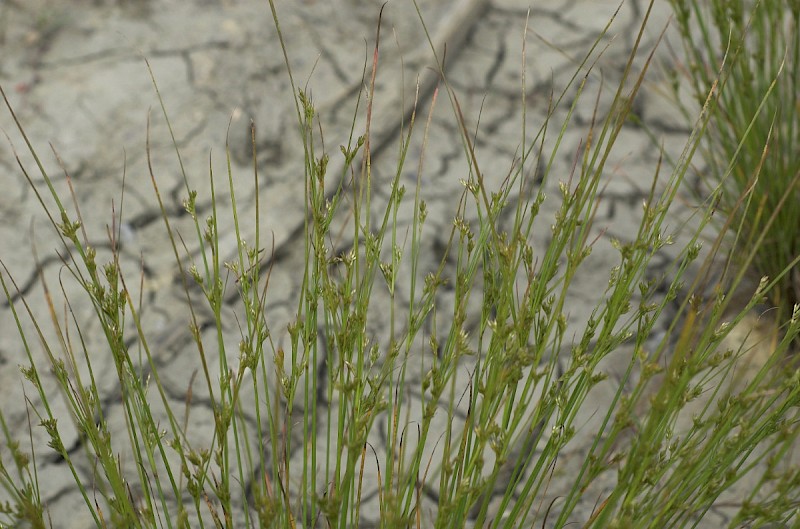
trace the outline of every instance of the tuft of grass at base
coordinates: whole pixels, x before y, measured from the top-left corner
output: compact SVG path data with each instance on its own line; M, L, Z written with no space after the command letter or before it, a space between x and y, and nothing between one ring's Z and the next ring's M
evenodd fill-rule
M800 135L800 4L792 0L757 1L695 0L671 0L684 50L685 64L681 73L682 83L676 78L675 90L688 89L691 99L702 104L713 84L718 83L718 90L710 105L709 131L703 142L703 193L710 195L735 233L730 245L736 272L776 280L765 294L770 304L777 309L777 320L781 322L790 317L800 298L800 175L800 159L796 154Z

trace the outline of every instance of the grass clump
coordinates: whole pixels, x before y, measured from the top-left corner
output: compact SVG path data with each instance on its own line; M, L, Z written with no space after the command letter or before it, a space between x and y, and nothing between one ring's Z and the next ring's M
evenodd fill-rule
M795 155L800 136L798 93L800 86L800 4L790 0L766 1L710 1L672 0L676 24L684 46L686 60L683 77L692 98L702 103L712 84L719 80L719 89L710 106L709 134L705 135L702 177L703 192L713 197L736 233L734 243L737 268L756 277L778 278L774 286L765 293L770 304L778 310L778 322L789 317L800 298L800 230L800 159Z
M318 134L320 121L309 92L296 88L287 58L305 164L305 216L299 284L286 345L279 342L268 303L274 259L259 230L257 201L252 242L242 239L230 160L225 192L209 171L210 206L202 219L195 190L186 185L185 206L202 251L191 260L172 226L152 166L151 181L183 285L201 389L187 389L183 410L166 392L136 286L120 266L118 243L122 206L108 231L110 253L103 263L89 241L77 201L66 206L14 116L47 187L40 200L64 246L64 269L85 296L57 302L42 275L48 313L42 314L22 296L7 271L0 276L26 357L21 372L37 396L29 399L30 429L44 429L49 449L29 440L26 453L2 416L6 443L0 477L8 499L1 509L9 524L23 520L35 527L52 526L37 465L44 451L54 451L72 474L92 520L99 527L471 527L566 526L578 521L588 527L679 527L703 518L717 501L754 472L761 476L751 496L739 498L736 522L796 521L798 467L780 465L797 440L798 371L776 376L769 362L741 387L725 387L740 351L722 346L728 333L773 285L765 281L739 314L726 321L724 283L711 300L687 271L700 255L699 231L690 236L667 277L648 277L649 261L676 241L666 221L711 113L706 102L675 168L655 167L635 240L613 240L619 261L603 278L604 295L587 320L577 327L567 319L569 297L598 240L593 224L607 174L605 168L653 57L650 50L640 74L633 74L641 32L608 109L598 106L570 171L560 174L555 162L600 51L601 35L562 92L549 100L548 118L531 138L523 109L520 148L499 188L489 188L486 175L498 169L481 161L456 94L442 73L423 124L416 111L403 127L387 202L376 205L370 134L379 55L378 44L355 109L352 130L336 164ZM422 193L425 165L417 161L417 186L408 194L400 177L415 137L426 145L433 107L446 94L469 168L438 265L426 271L422 263L429 210ZM76 305L91 306L115 368L125 424L114 427L105 412ZM220 257L218 196L228 193L238 252L229 262ZM82 441L82 451L66 450L62 441L62 420L50 404L62 398ZM612 395L590 433L581 414L604 383ZM680 308L663 338L653 336L658 321L673 302ZM775 350L786 350L800 327L795 309ZM534 230L544 223L552 239L545 249L532 244ZM233 344L222 319L231 310L239 323ZM232 283L239 294L235 307L224 302L223 291ZM580 455L564 485L565 454ZM544 167L543 183L535 185L526 175L535 167ZM57 337L49 339L39 323L49 317ZM58 391L48 391L42 381L52 369ZM560 196L546 197L546 184L556 178ZM198 323L201 309L212 315L210 330ZM212 428L198 431L193 425L205 413ZM711 207L702 211L701 228L713 219ZM254 153L253 192L260 194ZM341 233L349 233L349 248L340 249ZM88 461L93 473L86 479L79 468ZM552 219L542 208L557 199ZM25 316L34 323L33 336L26 331ZM37 188L22 162L19 170ZM372 322L388 322L375 333Z

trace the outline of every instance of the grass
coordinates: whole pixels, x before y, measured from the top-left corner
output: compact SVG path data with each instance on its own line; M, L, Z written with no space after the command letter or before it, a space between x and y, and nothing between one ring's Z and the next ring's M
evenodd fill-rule
M55 526L38 461L54 451L73 476L87 512L99 527L359 527L375 521L382 527L498 527L583 525L587 527L683 527L702 519L717 502L734 504L732 526L798 523L798 466L790 461L797 441L800 370L779 361L791 348L800 327L798 308L786 314L768 360L739 385L725 385L746 351L743 343L729 348L724 339L786 275L768 276L745 304L729 311L728 300L740 281L721 281L712 288L688 270L702 256L700 230L714 219L714 202L701 206L698 225L665 278L648 276L649 261L677 240L666 224L696 150L715 115L715 97L730 88L721 82L708 88L684 152L674 167L655 165L636 240L613 240L620 259L601 284L606 292L589 319L576 328L566 317L575 278L597 243L593 222L607 174L604 170L651 62L651 50L639 50L640 33L609 108L598 107L570 173L560 175L554 163L576 107L586 98L586 82L601 51L599 36L568 85L550 99L548 118L531 138L522 95L520 155L504 169L480 159L457 94L442 75L427 111L402 124L397 166L387 203L376 204L370 134L378 61L378 45L356 102L350 142L334 154L322 147L316 110L308 93L297 87L287 61L305 162L305 217L299 290L286 344L279 343L268 305L273 259L259 229L259 203L251 220L238 217L231 165L223 188L209 172L210 210L198 211L199 192L186 185L184 205L202 252L192 261L171 221L152 166L151 181L183 285L200 382L179 407L167 395L157 365L151 331L142 323L141 280L122 271L118 244L123 204L107 232L111 253L102 263L91 245L70 183L71 204L59 194L6 98L6 103L47 187L38 197L64 247L64 278L82 288L82 298L56 295L42 275L47 311L27 301L5 267L0 279L19 330L30 432L44 430L48 448L16 433L0 412L5 437L0 478L7 499L0 510L6 524L24 521L31 527ZM424 159L407 160L413 138L426 145L433 107L449 103L469 170L437 268L425 271L421 255L435 234L425 224L430 212L423 198ZM125 427L104 415L101 393L76 307L90 305L116 369ZM223 263L218 246L222 213L216 205L227 194L239 247L236 259ZM605 384L614 396L587 437L581 413ZM237 336L225 335L223 290L232 283L239 291ZM67 419L79 430L83 451L67 451L61 436ZM663 338L655 335L656 325L672 304L680 307ZM417 186L408 192L399 178L408 162L417 166ZM533 247L532 233L549 226L552 237L547 248ZM214 427L211 437L191 427L204 412ZM561 491L566 454L580 454ZM497 170L506 176L499 188L488 188L486 175ZM544 181L535 187L526 175L536 166L544 167ZM255 239L245 242L240 235L243 222L253 222ZM545 184L558 177L561 196L545 196ZM199 326L201 309L214 316L210 333ZM543 215L546 201L557 201L554 219ZM622 371L613 373L608 362L622 353ZM57 416L55 402L65 402L71 417ZM259 180L254 154L253 193L259 198ZM331 175L333 155L342 157L341 171ZM20 162L20 171L38 194L29 170ZM269 3L279 36L281 26L274 3ZM710 270L719 244L714 244L705 265ZM645 67L636 75L632 63L643 56ZM742 238L744 221L728 223ZM342 232L352 241L344 251L339 243ZM49 376L57 382L57 392L47 391ZM742 209L761 208L745 199Z
M705 136L704 147L703 193L712 195L736 232L735 245L737 257L732 263L740 270L761 277L780 278L765 295L778 312L778 320L788 317L800 299L800 234L796 228L800 223L800 161L793 153L800 138L800 123L797 94L800 87L800 5L793 1L723 1L701 2L672 0L676 21L685 49L684 88L695 101L703 101L709 86L718 76L720 89L710 108L710 133ZM723 66L718 74L717 62ZM784 273L788 263L790 272Z

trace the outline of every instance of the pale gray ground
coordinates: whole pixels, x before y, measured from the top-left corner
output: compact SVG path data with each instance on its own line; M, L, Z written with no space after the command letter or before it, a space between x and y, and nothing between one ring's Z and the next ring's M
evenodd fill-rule
M171 119L190 185L199 191L200 217L209 214L208 156L220 187L221 209L226 207L225 137L230 122L230 151L239 188L238 206L241 219L252 219L253 203L248 120L255 119L261 181L261 229L277 250L268 304L276 340L286 342L285 324L294 312L302 252L298 231L303 219L303 160L288 79L266 0L69 1L13 0L0 3L0 81L60 192L67 193L66 181L47 143L57 150L74 182L89 236L102 258L109 256L105 225L112 222L112 202L119 208L123 166L127 174L122 232L122 265L132 282L144 264L143 321L153 335L169 397L180 407L197 360L186 329L186 309L148 173L145 152L146 123L150 115L152 164L173 225L196 256L197 247L187 215L183 215L184 183L143 58L148 58ZM517 154L521 131L520 82L523 33L529 4L521 0L421 1L423 13L438 47L447 42L448 75L472 127L482 111L476 149L490 188L499 186ZM339 165L338 146L346 141L365 62L371 57L380 2L347 0L277 2L296 80L308 88L321 115L334 176ZM394 0L385 9L373 135L377 212L388 195L385 188L395 169L398 122L410 112L416 78L421 78L421 109L429 102L435 78L430 67L429 46L410 1ZM607 169L608 184L596 218L596 230L607 230L576 282L567 312L576 333L602 294L609 270L618 260L609 238L632 239L660 152L640 127L626 126ZM615 0L542 0L530 6L527 64L528 129L535 132L542 122L551 88L560 91L619 3ZM33 193L19 171L7 141L0 144L0 245L3 261L48 331L42 287L35 277L33 244L53 290L62 278L67 294L77 298L78 287L66 275L55 250L59 245ZM426 233L447 235L467 168L448 102L441 93L427 148L423 194L430 212ZM558 180L566 178L575 152L586 133L602 73L607 86L601 99L608 102L638 28L643 1L623 4L604 44L611 43L588 80L588 96L578 109L574 126L565 138L547 191L556 198ZM28 424L17 365L25 362L7 302L0 303L0 401L13 429L23 433ZM654 68L635 108L670 154L678 154L689 132L663 95L668 91L658 67ZM54 458L43 457L38 471L47 478L42 488L58 528L83 528L91 525L70 477ZM83 329L105 400L104 411L122 425L112 360L103 356L103 339L94 323ZM40 191L43 184L6 109L0 119ZM585 408L584 435L593 436L593 416L613 393L613 376ZM642 49L649 52L670 14L665 2L658 2ZM201 436L214 425L203 409L202 387L195 383L194 433ZM233 257L236 244L229 218L220 228L222 256ZM443 240L427 239L421 267L435 268ZM412 146L402 182L413 187L420 142ZM553 495L569 486L571 464L567 453L565 467L554 476ZM702 527L720 527L726 513L711 512ZM79 321L91 321L88 307L74 306ZM672 229L688 216L686 209L676 208ZM665 253L652 270L668 265L674 253ZM237 321L227 321L234 352ZM581 507L581 524L590 516L592 502ZM665 46L656 55L668 65L671 59ZM552 200L541 215L551 218L556 206ZM232 287L225 298L232 307L238 301ZM66 434L64 445L75 448L78 438ZM36 429L33 442L43 447L43 433ZM244 236L252 241L252 227L245 222ZM546 244L547 230L541 230L539 244ZM381 451L381 438L371 442ZM347 231L340 247L348 247Z

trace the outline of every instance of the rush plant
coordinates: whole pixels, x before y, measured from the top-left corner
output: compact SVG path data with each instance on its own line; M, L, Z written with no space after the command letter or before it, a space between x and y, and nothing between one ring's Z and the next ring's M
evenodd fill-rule
M29 404L29 430L44 430L46 447L17 432L0 411L4 435L0 479L5 496L0 513L8 525L59 526L36 461L54 451L72 475L85 508L98 527L363 527L368 518L381 527L672 527L697 526L716 504L732 505L735 524L798 523L798 466L786 462L797 442L800 371L768 361L741 385L726 384L745 346L728 347L723 341L782 276L766 279L734 315L722 311L729 285L722 283L712 294L688 270L701 256L700 230L713 220L713 203L702 206L698 231L688 236L667 277L648 277L650 260L677 240L666 222L711 117L718 83L706 94L683 152L674 167L655 165L635 241L614 241L619 263L597 277L603 298L579 328L566 320L575 278L598 242L593 226L609 160L650 65L653 50L640 50L641 32L608 106L586 87L602 44L599 36L565 87L548 100L548 119L531 127L521 97L519 156L504 167L480 157L455 90L442 73L426 115L414 113L398 140L398 159L386 202L377 205L370 136L379 47L364 77L365 92L356 97L351 140L330 152L319 136L320 122L311 96L297 86L287 60L305 169L305 220L301 243L304 266L296 271L299 288L285 345L273 339L276 329L269 309L271 254L260 233L258 218L239 219L230 161L226 187L208 174L210 208L201 219L197 191L186 185L184 206L202 251L190 262L173 225L153 167L150 179L185 296L204 400L200 406L187 394L185 408L176 408L167 397L138 299L138 282L123 271L119 259L119 217L108 231L111 252L102 263L88 239L78 203L61 196L3 93L4 100L37 166L31 169L20 161L20 174L37 190L31 171L38 171L46 186L39 198L66 250L64 279L81 287L80 300L46 289L45 309L25 298L4 266L0 279L20 335L21 369ZM421 266L428 230L429 209L420 192L427 178L422 158L409 160L412 138L426 144L433 107L448 103L468 169L453 205L453 221L433 270ZM91 307L115 366L125 417L115 429L99 403L103 400L74 306ZM587 97L597 97L595 112L570 171L561 174L555 163L576 108ZM225 192L231 201L237 258L224 263L219 253L220 217L216 199ZM236 348L223 324L222 288L227 282L238 289ZM596 427L587 431L581 415L604 383L612 395ZM799 332L800 313L790 312L774 351L786 351ZM60 431L70 418L81 435L83 451L66 451ZM214 433L199 438L188 418L189 411L210 414ZM656 336L654 327L673 305L679 307L665 334ZM399 176L410 162L416 167L417 186L407 190ZM201 309L214 316L211 334L201 332L197 315ZM550 229L549 246L531 244L535 227ZM745 220L729 224L757 247L769 241L740 231ZM486 176L498 171L507 176L497 188L488 187ZM245 242L239 225L252 221L256 238ZM80 461L96 469L90 482L79 477ZM544 168L541 185L524 176L535 166ZM754 486L745 497L734 493L746 478ZM369 325L380 317L389 321L380 335ZM70 417L58 416L52 403L64 401ZM352 244L343 252L335 243L346 232ZM545 184L555 180L560 194L545 195ZM57 392L46 390L45 377L55 377ZM282 35L276 5L270 1L275 26ZM253 193L261 192L254 158ZM554 215L543 214L546 201L555 201ZM637 57L645 58L639 74L632 67Z

